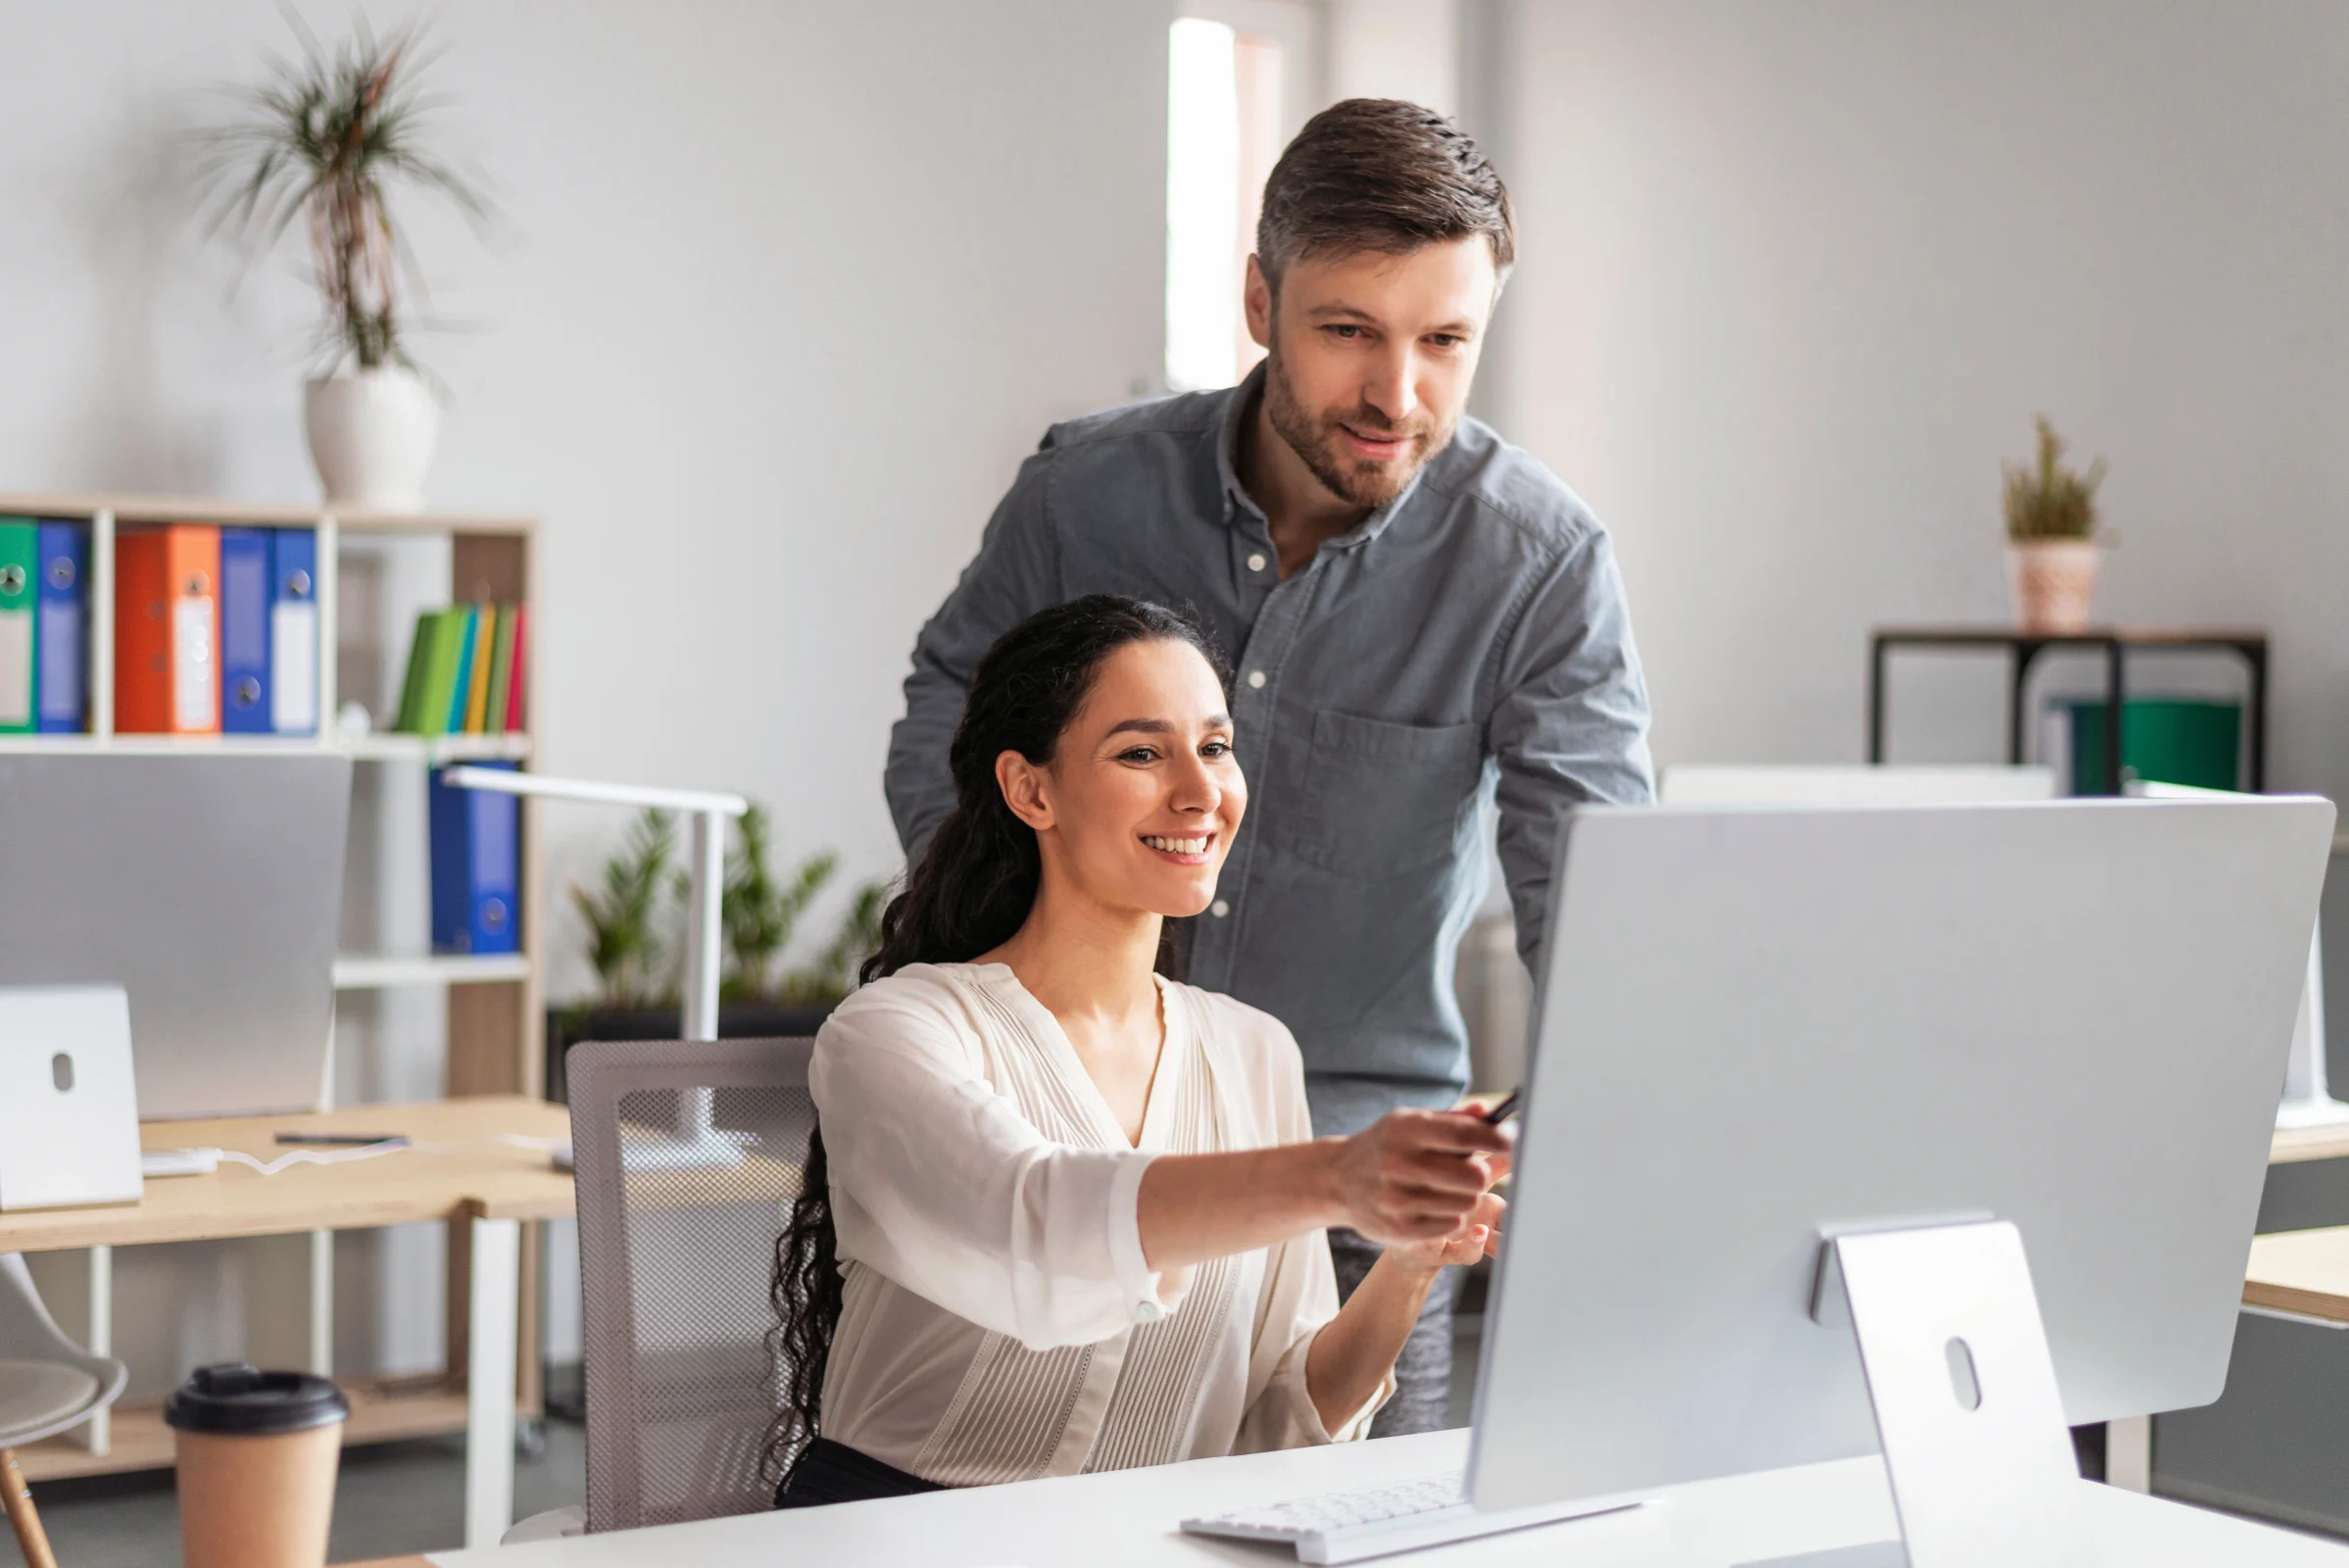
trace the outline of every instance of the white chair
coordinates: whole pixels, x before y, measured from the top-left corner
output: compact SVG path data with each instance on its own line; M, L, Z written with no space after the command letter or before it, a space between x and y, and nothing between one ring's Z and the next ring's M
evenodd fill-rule
M15 1452L18 1447L71 1429L113 1402L123 1389L127 1372L121 1360L87 1353L60 1330L43 1304L21 1254L0 1253L0 1498L28 1568L57 1568Z
M1912 804L1954 805L2055 799L2057 780L2053 768L2043 766L1971 765L1931 766L1775 764L1677 764L1665 770L1659 795L1663 804L1728 806L1797 805L1841 806Z
M583 1043L567 1055L584 1314L587 1506L533 1516L506 1534L510 1544L749 1512L771 1508L777 1478L761 1470L760 1455L787 1375L772 1347L777 1318L769 1293L776 1244L799 1194L815 1114L807 1087L808 1039Z

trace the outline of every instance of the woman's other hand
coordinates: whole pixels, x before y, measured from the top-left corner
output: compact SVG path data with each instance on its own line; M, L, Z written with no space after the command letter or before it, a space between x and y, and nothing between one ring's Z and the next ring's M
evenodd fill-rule
M1338 1142L1335 1196L1341 1221L1370 1240L1391 1245L1428 1243L1455 1250L1474 1248L1468 1258L1482 1254L1485 1238L1470 1242L1462 1232L1478 1225L1496 1226L1500 1201L1488 1190L1507 1172L1511 1134L1475 1116L1449 1111L1399 1108L1353 1136Z
M1507 1200L1490 1192L1480 1199L1477 1208L1451 1234L1430 1241L1390 1244L1385 1254L1407 1273L1432 1275L1447 1265L1471 1266L1486 1255L1497 1255L1500 1247L1501 1223Z

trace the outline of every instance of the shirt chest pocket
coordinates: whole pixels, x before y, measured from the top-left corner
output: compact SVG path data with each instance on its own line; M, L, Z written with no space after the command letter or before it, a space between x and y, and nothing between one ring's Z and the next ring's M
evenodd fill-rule
M1324 710L1316 715L1292 848L1301 858L1327 869L1368 881L1438 862L1450 857L1463 814L1472 809L1482 776L1483 749L1479 726L1472 723L1430 726L1399 723Z

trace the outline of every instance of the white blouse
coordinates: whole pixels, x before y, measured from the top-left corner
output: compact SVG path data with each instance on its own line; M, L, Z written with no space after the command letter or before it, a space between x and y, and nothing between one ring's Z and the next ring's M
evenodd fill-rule
M1315 1230L1280 1245L1173 1271L1150 1271L1139 1244L1136 1199L1143 1171L1158 1153L1246 1150L1311 1138L1299 1051L1278 1020L1226 997L1160 980L1165 1038L1137 1147L1131 1145L1054 1018L1003 964L922 964L862 987L841 1004L818 1033L809 1078L826 1147L846 1302L823 1386L822 1434L906 1472L944 1485L968 1486L1358 1439L1394 1387L1392 1378L1335 1433L1326 1430L1305 1390L1306 1354L1339 1303L1325 1234Z

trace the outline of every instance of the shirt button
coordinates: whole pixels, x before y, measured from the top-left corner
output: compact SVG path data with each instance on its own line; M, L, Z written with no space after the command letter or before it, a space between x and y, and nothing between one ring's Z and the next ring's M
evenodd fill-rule
M1227 916L1230 910L1229 902L1219 899L1212 902L1209 907L1211 915L1219 919Z
M1247 676L1247 683L1252 689L1261 689L1266 685L1267 677L1264 671L1260 669L1249 671Z
M1137 1303L1134 1314L1136 1322L1144 1324L1154 1322L1163 1315L1163 1309L1156 1301L1145 1300Z
M1265 569L1268 561L1264 555L1258 553L1249 555L1247 561L1247 565L1250 571L1259 572Z

